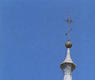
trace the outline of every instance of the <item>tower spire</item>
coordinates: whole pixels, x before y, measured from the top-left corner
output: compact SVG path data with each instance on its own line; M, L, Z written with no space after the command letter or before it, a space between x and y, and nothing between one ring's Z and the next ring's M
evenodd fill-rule
M67 49L67 53L65 59L60 65L60 66L64 73L64 80L72 80L72 72L75 68L76 66L72 60L70 54L70 49L72 46L72 44L69 39L70 25L72 21L69 16L67 20L66 20L68 24L68 34L67 32L68 36L68 39L65 44L65 46Z

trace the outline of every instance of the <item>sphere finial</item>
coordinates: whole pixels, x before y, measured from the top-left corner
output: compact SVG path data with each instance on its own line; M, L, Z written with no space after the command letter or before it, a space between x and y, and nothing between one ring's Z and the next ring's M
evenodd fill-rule
M65 44L66 49L67 48L71 48L72 46L72 44L68 39L66 43Z

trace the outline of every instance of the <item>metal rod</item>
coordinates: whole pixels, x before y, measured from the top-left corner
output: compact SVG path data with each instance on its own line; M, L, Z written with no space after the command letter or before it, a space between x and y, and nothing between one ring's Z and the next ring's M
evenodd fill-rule
M67 20L66 20L68 24L68 32L67 33L68 39L69 41L70 33L70 25L72 21L69 16Z

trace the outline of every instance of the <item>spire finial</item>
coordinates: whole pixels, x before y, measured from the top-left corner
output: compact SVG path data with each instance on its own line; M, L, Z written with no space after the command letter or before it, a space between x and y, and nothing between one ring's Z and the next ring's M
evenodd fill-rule
M70 29L70 25L72 22L71 18L70 17L69 15L66 21L68 24L68 31L66 35L68 36L68 41L69 39Z
M68 30L67 34L66 34L68 38L66 43L65 44L66 48L71 48L72 46L72 44L69 39L70 29L70 25L72 21L69 15L66 21L68 24Z

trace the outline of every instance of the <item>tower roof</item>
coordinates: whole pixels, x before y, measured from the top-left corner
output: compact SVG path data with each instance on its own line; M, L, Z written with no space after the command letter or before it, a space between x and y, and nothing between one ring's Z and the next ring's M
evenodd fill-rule
M68 66L68 64L72 66L72 72L74 70L76 66L72 60L70 54L70 48L67 48L67 54L64 61L60 64L62 65L60 65L61 69L64 69L67 64Z
M66 59L65 57L64 63L73 63L73 62L70 55L70 48L67 48L67 52Z

